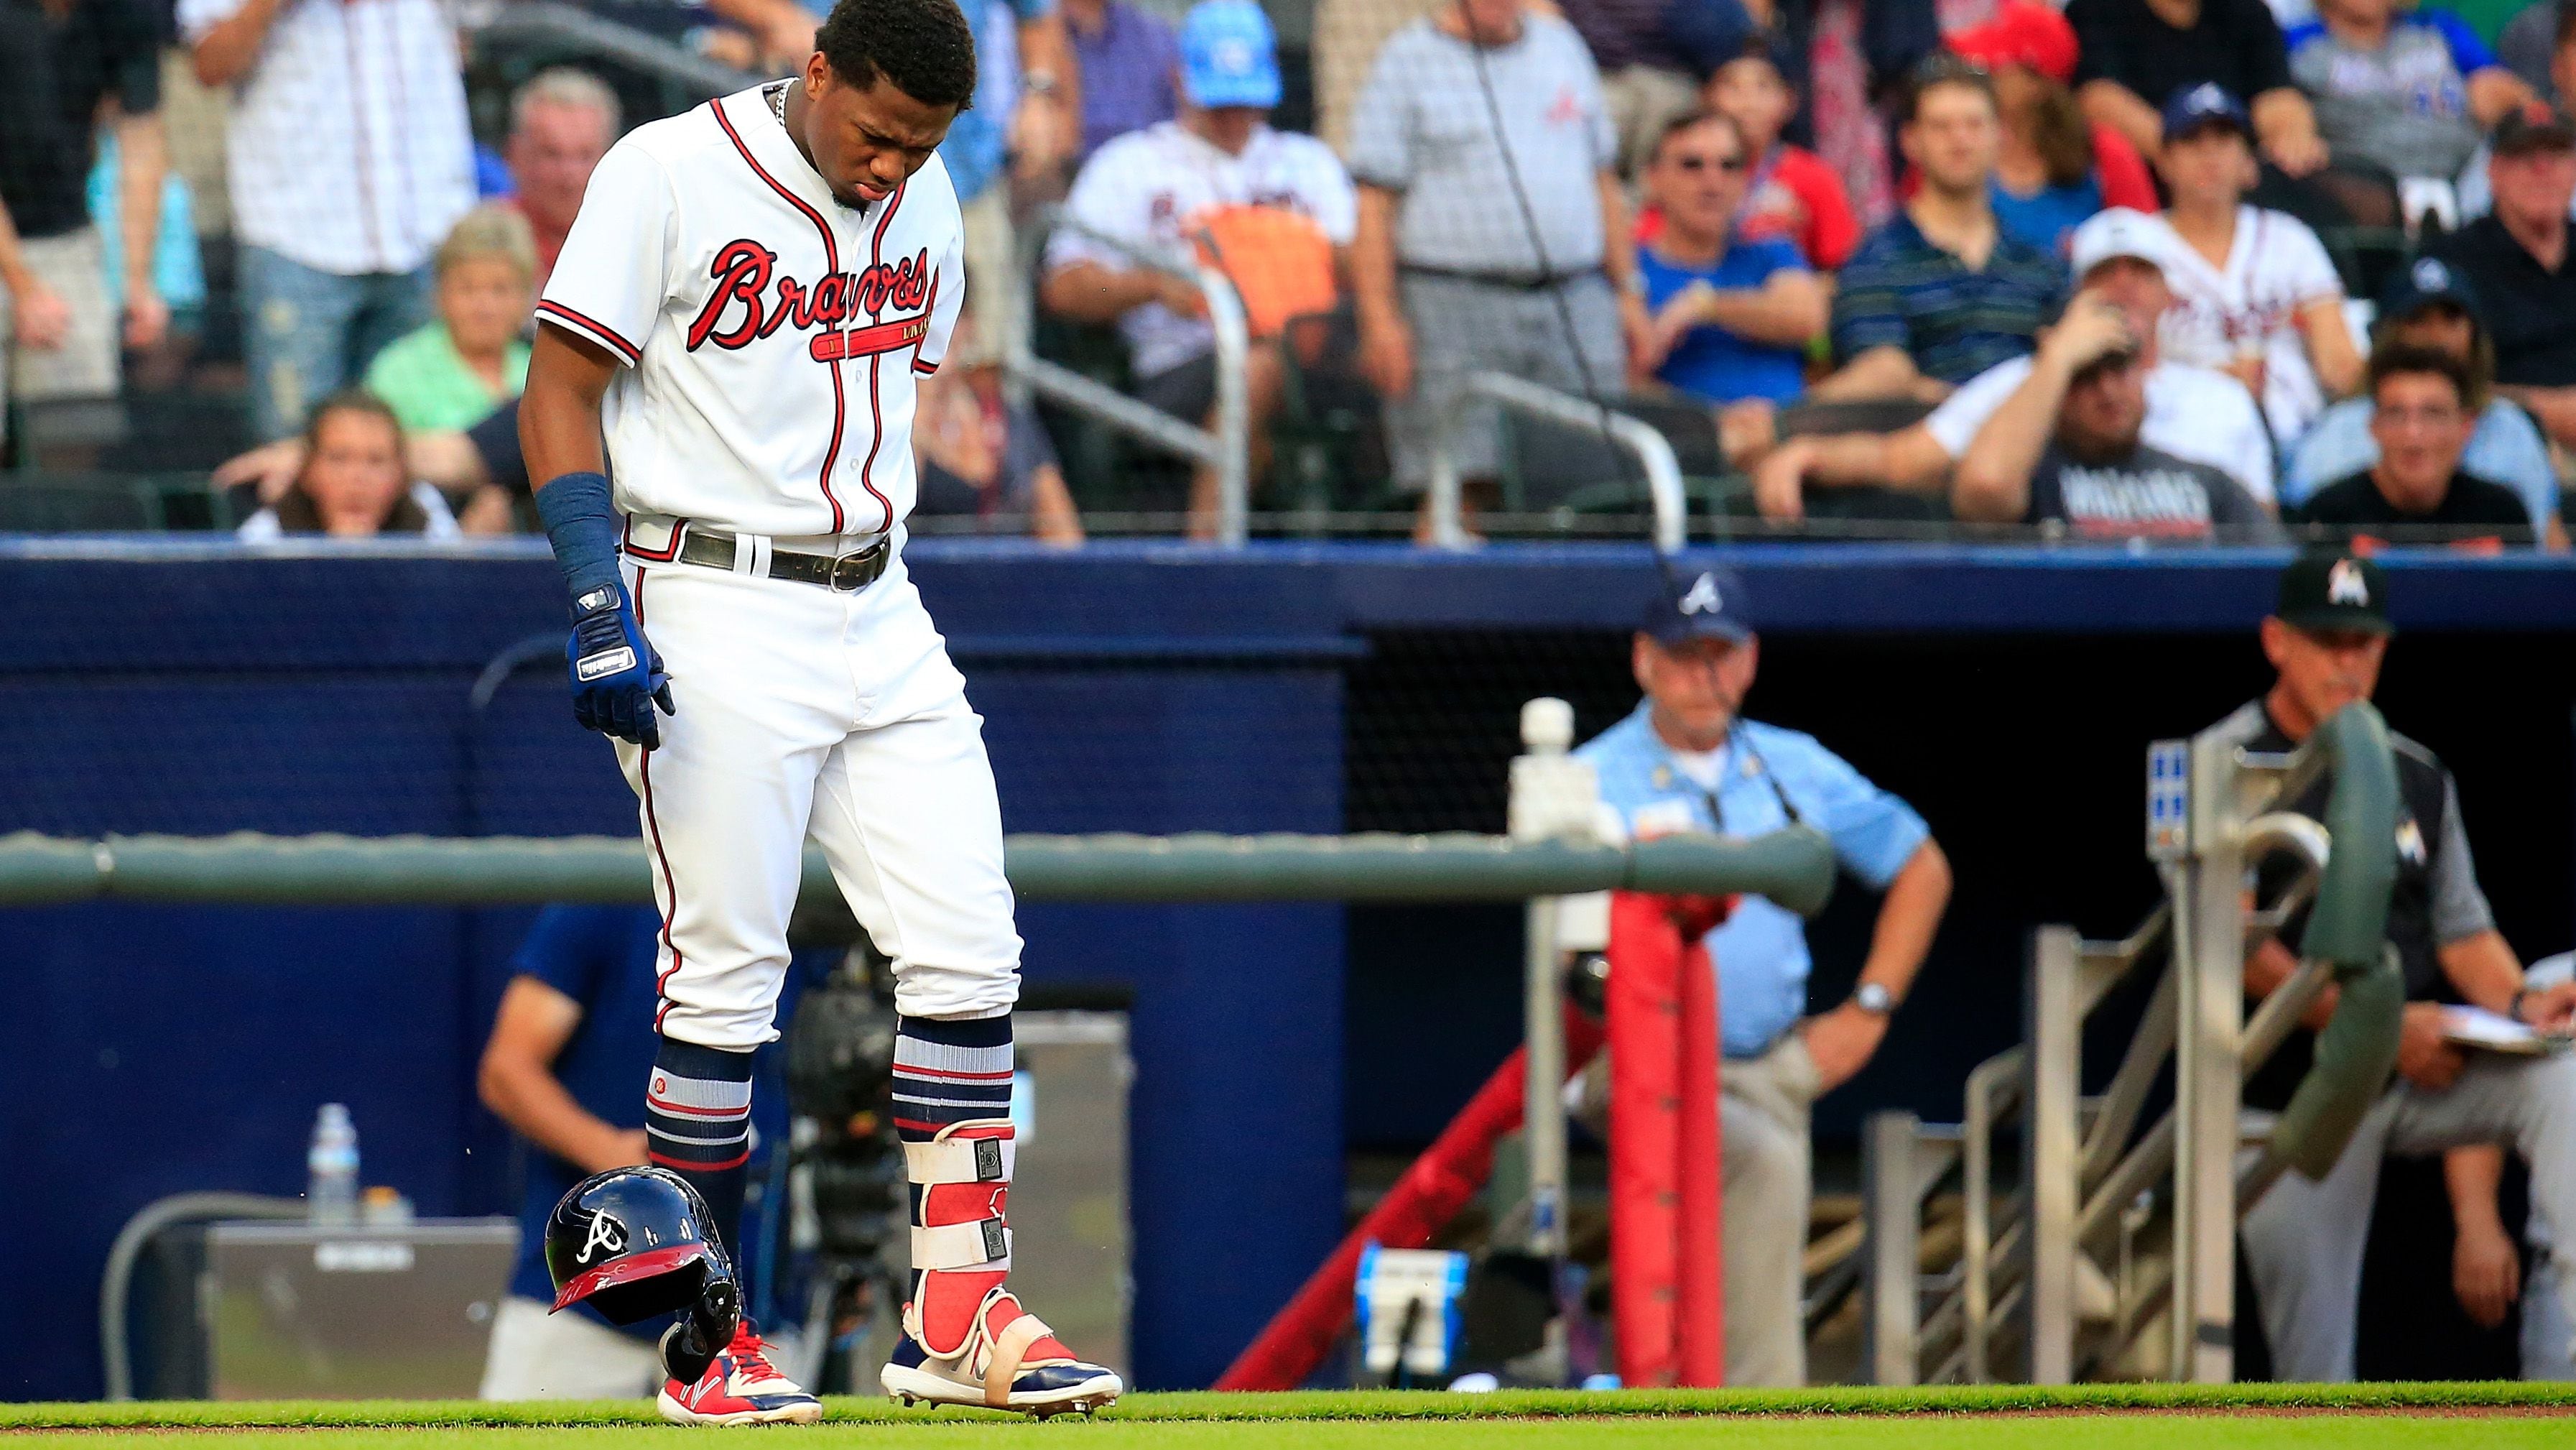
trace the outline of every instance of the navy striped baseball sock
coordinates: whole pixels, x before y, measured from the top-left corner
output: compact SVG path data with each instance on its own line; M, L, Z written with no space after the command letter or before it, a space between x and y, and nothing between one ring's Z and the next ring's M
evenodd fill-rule
M1014 1058L1011 1015L991 1018L956 1022L903 1016L898 1022L892 1077L894 1116L902 1140L927 1143L953 1123L1009 1119Z
M893 1113L906 1150L914 1276L908 1326L931 1357L949 1359L966 1352L975 1318L1011 1267L1006 1208L1014 1149L1010 1112L1014 1055L1011 1017L1005 1016L967 1021L899 1018L892 1075Z
M700 1046L661 1037L648 1087L646 1120L650 1162L678 1174L705 1199L716 1235L729 1255L736 1255L748 1175L753 1054Z

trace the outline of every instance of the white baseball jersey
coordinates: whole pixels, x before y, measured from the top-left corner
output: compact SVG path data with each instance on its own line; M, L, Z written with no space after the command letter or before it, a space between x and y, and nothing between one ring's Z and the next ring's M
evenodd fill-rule
M1356 193L1338 157L1315 137L1258 127L1240 156L1228 154L1175 122L1166 122L1110 140L1084 165L1067 199L1067 216L1100 232L1187 259L1192 256L1189 233L1200 213L1226 205L1274 206L1311 218L1333 245L1347 246L1356 232ZM1120 321L1136 374L1145 378L1171 369L1213 349L1213 333L1205 320L1182 318L1155 301L1130 310ZM1126 270L1132 261L1065 228L1051 238L1045 261L1052 268L1083 259Z
M2326 404L2297 321L2301 310L2322 299L2340 299L2342 282L2320 241L2306 224L2281 212L2242 205L2224 267L2215 266L2179 236L2171 238L2164 274L2175 299L2159 325L2161 355L2176 362L2215 367L2255 353L2264 360L2264 409L2275 436L2286 443L2302 435Z
M537 309L539 319L605 348L628 367L614 378L602 408L616 500L622 512L673 516L738 532L780 537L888 532L908 514L917 493L911 436L916 374L936 371L960 308L964 285L959 208L943 164L935 157L884 201L858 209L839 204L755 87L636 129L612 146L597 168ZM632 536L629 551L653 555Z
M2250 392L2233 376L2160 358L2147 375L2141 440L2146 446L2188 461L2208 464L2232 476L2266 506L2275 504L2275 451ZM2032 359L2027 355L2002 362L1964 383L1925 420L1925 426L1945 453L1954 460L1963 456L1977 432L2031 373Z

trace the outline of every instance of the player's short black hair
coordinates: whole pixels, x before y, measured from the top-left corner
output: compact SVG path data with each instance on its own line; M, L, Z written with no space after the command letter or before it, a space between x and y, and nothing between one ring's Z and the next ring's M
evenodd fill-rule
M2462 407L2472 407L2477 392L2470 366L2446 350L2429 347L2397 345L2377 349L2368 361L2368 396L2376 403L2381 384L2390 377L2412 375L2438 376L2450 384Z
M864 91L881 77L915 100L932 106L947 105L963 110L971 105L978 72L973 32L956 0L838 0L816 34L816 45L838 78Z

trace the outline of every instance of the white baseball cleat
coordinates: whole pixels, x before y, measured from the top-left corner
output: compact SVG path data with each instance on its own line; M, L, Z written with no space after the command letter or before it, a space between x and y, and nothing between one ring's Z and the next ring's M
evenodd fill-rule
M676 1424L732 1426L779 1423L811 1424L822 1418L821 1401L779 1373L767 1359L764 1344L750 1319L743 1319L727 1349L712 1360L703 1374L691 1385L669 1378L656 1401L661 1417Z
M1076 1359L1037 1316L1027 1313L1007 1290L996 1287L985 1297L963 1350L952 1357L934 1358L923 1349L912 1305L907 1307L905 1331L880 1379L888 1396L908 1406L921 1402L1020 1410L1040 1418L1067 1412L1091 1413L1114 1402L1124 1392L1123 1380L1112 1370Z

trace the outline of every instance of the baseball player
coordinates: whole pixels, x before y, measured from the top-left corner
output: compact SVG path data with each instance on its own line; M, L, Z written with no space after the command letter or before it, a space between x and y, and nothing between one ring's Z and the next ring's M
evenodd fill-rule
M955 0L839 0L801 73L635 129L601 160L537 310L541 326L521 412L522 443L550 538L574 600L570 663L576 718L612 737L639 803L661 917L656 1052L646 1098L649 1157L702 1195L720 1240L732 1241L743 1200L753 1049L771 1039L805 840L816 840L856 915L895 965L899 1027L894 1095L912 1187L914 1276L885 1390L901 1398L1051 1412L1106 1405L1124 1388L1109 1370L1080 1361L1009 1293L1012 1031L1020 959L993 780L975 711L901 560L904 520L915 499L914 378L937 370L958 314L963 283L959 206L935 149L974 89L977 57ZM667 1380L659 1409L679 1423L812 1422L820 1403L771 1367L747 1321L701 1374Z

